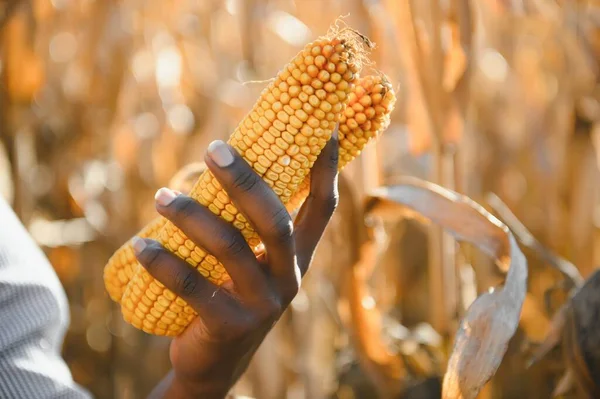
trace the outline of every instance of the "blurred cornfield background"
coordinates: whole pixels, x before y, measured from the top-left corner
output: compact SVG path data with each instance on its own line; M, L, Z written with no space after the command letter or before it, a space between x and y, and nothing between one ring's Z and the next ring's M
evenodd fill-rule
M530 366L530 359L557 322L553 319L581 278L592 276L599 262L600 192L599 178L600 124L600 1L586 0L121 0L3 0L1 5L0 193L7 198L55 267L70 300L71 322L63 352L76 380L99 398L142 399L169 369L168 339L149 336L125 324L105 291L101 271L110 254L155 215L153 194L184 166L201 160L210 140L227 139L266 83L307 42L325 33L338 16L378 44L371 57L397 88L398 101L389 130L340 177L341 203L300 293L260 350L235 391L258 398L440 398L441 382L459 323L476 296L503 283L506 273L474 246L460 245L438 227L421 223L410 214L364 218L365 193L381 185L392 185L406 176L416 176L465 195L487 208L514 231L528 260L529 277L518 329L497 372L478 397L485 398L549 398L557 388L565 398L573 394L571 382L589 379L584 367L567 372L564 357L596 348L565 348L563 342ZM376 236L377 250L369 268L360 263L361 231L368 228Z

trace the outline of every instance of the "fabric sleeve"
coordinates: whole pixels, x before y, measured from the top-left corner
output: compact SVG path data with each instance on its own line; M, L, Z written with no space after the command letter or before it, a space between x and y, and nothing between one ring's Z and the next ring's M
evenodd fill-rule
M70 372L60 353L66 329L69 323L68 303L63 289L52 267L41 250L29 235L8 204L0 196L0 398L12 399L79 398L90 398L90 394L74 382Z

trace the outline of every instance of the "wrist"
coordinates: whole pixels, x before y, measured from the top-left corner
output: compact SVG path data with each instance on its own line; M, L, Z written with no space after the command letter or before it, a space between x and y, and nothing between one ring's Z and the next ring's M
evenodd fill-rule
M231 388L229 384L211 379L202 380L194 379L190 379L178 376L174 374L171 386L175 397L188 398L224 399L228 397L228 393Z
M227 383L219 383L213 379L194 379L194 380L178 377L172 369L162 380L148 397L148 399L191 399L195 398L216 399L220 399L229 398L228 394L230 387Z

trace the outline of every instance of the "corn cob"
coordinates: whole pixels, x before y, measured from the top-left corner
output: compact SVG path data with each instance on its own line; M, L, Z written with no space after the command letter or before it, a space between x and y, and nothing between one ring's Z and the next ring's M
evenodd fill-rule
M368 76L357 80L348 98L346 108L340 118L339 139L339 155L338 170L342 170L349 162L357 157L369 141L374 139L386 129L390 121L390 115L395 103L395 96L392 88L386 78L379 76ZM113 301L120 302L125 288L138 265L130 241L117 250L105 268L105 280L107 289ZM309 193L310 187L310 175L302 182L300 187L288 203L287 207L290 212L298 209ZM161 228L166 224L166 218L158 217L140 231L139 237L156 238ZM175 187L173 182L170 187Z
M135 256L133 248L130 241L117 250L109 260L104 270L104 280L106 289L111 299L116 302L120 302L127 286L140 266ZM137 235L142 238L156 238L166 223L166 219L162 217L158 217L153 220L142 229Z
M273 189L284 203L288 202L312 166L317 157L331 136L332 130L339 118L358 72L361 56L361 50L352 31L346 30L347 34L340 34L318 40L306 46L302 52L279 73L277 77L263 92L251 111L238 126L228 141L253 168ZM180 334L196 315L195 311L142 268L138 266L121 299L122 312L125 320L136 327L152 334L173 336ZM239 229L250 245L254 248L260 244L260 239L245 218L238 211L210 171L205 171L191 190L190 196ZM229 279L224 267L213 257L197 246L168 220L158 235L158 241L166 248L191 264L205 277L217 284L221 284Z
M393 89L385 76L377 75L358 79L348 98L347 105L340 118L339 137L339 150L338 171L342 170L347 164L360 155L367 143L376 138L390 125L390 115L394 108L396 99ZM285 206L291 212L298 209L310 193L310 174L303 181L295 194Z
M130 241L129 241L116 251L109 261L104 269L104 276L105 286L111 299L116 302L120 302L126 287L131 280L138 267L140 266L135 255ZM196 163L188 164L176 173L170 181L168 186L175 190L186 193L190 191L193 184L206 169L206 165L202 162ZM142 238L156 238L166 222L166 218L158 217L153 220L144 227L137 235Z

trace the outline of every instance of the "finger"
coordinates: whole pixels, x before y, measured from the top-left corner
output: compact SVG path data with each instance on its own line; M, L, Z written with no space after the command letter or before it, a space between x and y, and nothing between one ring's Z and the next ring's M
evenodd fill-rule
M184 261L164 248L157 241L133 237L133 247L137 258L143 267L156 279L175 294L184 299L195 310L204 317L216 317L221 312L235 305L235 300L226 290L211 283Z
M332 137L319 156L311 172L311 182L310 193L300 210L296 219L295 233L296 237L296 250L301 276L306 273L317 245L338 204L338 153L339 149L338 138L338 126L335 128Z
M236 291L243 296L251 296L267 288L267 281L264 273L253 252L242 235L234 226L217 216L193 199L183 195L177 195L167 188L161 188L155 195L157 211L172 222L192 241L210 253L221 262L234 282Z
M275 277L287 279L294 276L294 255L293 224L290 216L285 207L276 194L269 186L236 151L221 141L214 141L209 147L206 158L206 163L209 168L241 212L245 215L263 241L268 256L270 271Z

